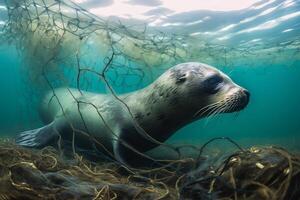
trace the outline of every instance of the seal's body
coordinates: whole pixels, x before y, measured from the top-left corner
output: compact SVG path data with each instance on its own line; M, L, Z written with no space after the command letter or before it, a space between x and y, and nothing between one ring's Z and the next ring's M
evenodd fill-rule
M206 64L192 62L177 65L169 69L154 82L147 87L143 89L116 97L110 95L90 93L68 88L61 88L50 92L45 98L41 107L41 115L45 123L49 123L44 127L39 129L23 132L17 137L16 142L21 145L29 147L42 147L56 143L59 141L66 141L81 149L87 150L96 149L107 154L121 162L126 162L131 159L134 153L144 152L157 146L167 139L180 128L193 121L206 116L220 113L233 112L241 110L248 104L249 98L249 92L232 82L230 78L218 70Z

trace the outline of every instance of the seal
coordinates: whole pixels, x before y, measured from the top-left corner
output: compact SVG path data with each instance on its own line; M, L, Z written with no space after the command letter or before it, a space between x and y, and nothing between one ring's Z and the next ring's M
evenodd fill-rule
M58 88L47 94L42 103L40 113L43 120L47 125L41 128L20 133L16 139L16 143L26 147L41 148L50 145L55 145L62 141L65 146L72 146L78 149L89 152L95 150L102 153L123 163L127 163L137 155L147 151L161 144L179 129L188 124L201 118L222 113L228 113L240 111L248 104L250 95L248 91L234 83L229 77L217 69L206 64L195 62L190 62L177 65L169 69L150 85L137 91L117 96L80 91L76 89L66 88Z

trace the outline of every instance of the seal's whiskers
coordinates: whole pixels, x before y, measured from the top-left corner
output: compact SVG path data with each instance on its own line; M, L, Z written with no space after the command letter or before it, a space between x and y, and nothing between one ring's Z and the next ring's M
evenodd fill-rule
M220 101L218 107L217 107L208 113L208 117L205 124L206 126L211 119L213 117L222 112L224 111L222 110L225 110L227 106L227 104L226 100L224 104L223 102L225 101Z
M218 104L221 103L222 100L219 101L211 104L210 104L198 110L194 115L194 117L198 116L200 113L200 116L202 116L208 111L211 109L216 108L214 107L218 107Z

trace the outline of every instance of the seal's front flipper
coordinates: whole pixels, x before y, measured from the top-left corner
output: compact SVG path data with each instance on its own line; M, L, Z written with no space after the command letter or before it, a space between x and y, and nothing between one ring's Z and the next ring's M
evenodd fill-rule
M48 146L52 144L59 139L59 135L57 134L56 127L54 122L51 123L43 127L36 129L22 132L16 136L15 142L19 145L26 147L33 148L42 148L46 146Z

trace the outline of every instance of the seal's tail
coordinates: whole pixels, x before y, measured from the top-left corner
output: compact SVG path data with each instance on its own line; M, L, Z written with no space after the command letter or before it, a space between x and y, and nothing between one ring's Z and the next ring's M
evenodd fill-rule
M53 144L53 142L57 141L59 137L55 132L54 122L51 123L43 127L36 129L22 132L16 136L15 142L19 145L26 147L33 148L42 148L49 145Z

